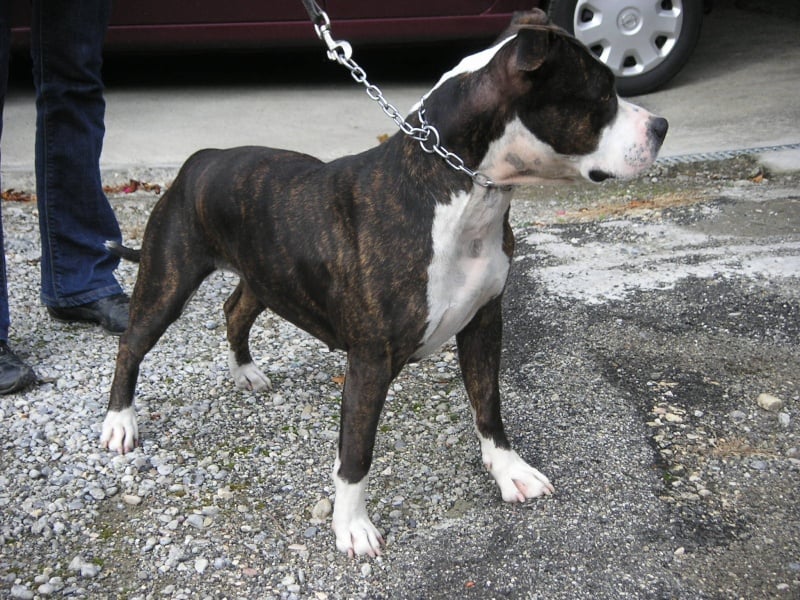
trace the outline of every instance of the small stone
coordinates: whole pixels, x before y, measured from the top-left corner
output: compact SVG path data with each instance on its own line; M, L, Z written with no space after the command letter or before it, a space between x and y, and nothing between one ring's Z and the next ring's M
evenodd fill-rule
M783 401L779 398L773 395L766 393L761 393L757 398L757 402L760 407L765 410L772 412L776 412L780 410L783 406Z
M81 567L84 563L84 559L80 555L76 555L72 560L68 566L68 570L73 571L80 571Z
M193 527L197 529L203 529L205 525L204 524L204 519L203 515L193 513L186 518L186 522Z
M13 585L11 589L11 598L25 600L32 600L35 596L33 592L26 587L22 585Z
M684 547L680 547L674 551L674 555L677 556L683 556L685 553L685 549Z
M52 578L46 583L51 586L54 592L58 592L64 588L64 580L60 577L57 576Z
M201 557L196 559L194 565L195 571L200 574L203 574L209 565L209 561L206 559Z
M800 448L795 447L791 447L786 451L786 455L788 458L792 458L796 459L800 458Z
M360 571L363 578L369 577L372 573L372 566L368 563L366 563L362 565Z
M779 424L783 427L787 427L790 425L791 419L789 414L784 412L780 412L778 415L778 420Z
M122 499L124 503L133 506L137 506L142 502L142 498L136 495L130 494L123 494Z
M332 504L328 498L323 498L315 504L312 510L312 517L317 520L322 521L326 519L330 515L332 511Z
M91 578L95 577L100 572L101 568L100 566L92 563L84 563L81 567L80 571L82 577Z
M93 487L88 490L89 495L96 500L101 500L105 499L106 495L105 491L99 487Z
M754 460L750 462L750 467L755 470L761 471L766 470L767 466L766 462L761 460Z
M746 413L742 411L738 410L733 410L729 415L732 420L738 423L739 422L743 422L747 417Z
M56 592L54 586L49 583L44 583L37 588L38 593L43 596L49 596Z

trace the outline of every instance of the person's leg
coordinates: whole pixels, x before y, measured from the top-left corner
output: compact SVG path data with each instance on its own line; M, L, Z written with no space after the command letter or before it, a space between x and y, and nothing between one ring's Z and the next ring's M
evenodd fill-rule
M7 90L10 53L10 25L8 19L10 2L1 2L0 7L0 141L2 141L3 115L4 102ZM10 321L7 289L6 266L2 225L2 211L0 211L0 340L7 341L8 337ZM2 155L0 150L0 160Z
M112 209L102 189L99 162L104 134L105 107L101 75L102 47L110 12L110 0L73 0L69 2L51 2L35 0L33 4L32 37L32 52L37 109L36 144L36 176L42 248L42 302L49 307L75 307L123 292L113 273L120 260L106 252L104 244L107 240L121 241L120 229Z
M8 337L10 322L6 275L6 269L2 223L2 212L0 209L0 394L7 394L18 391L35 382L36 377L31 368L20 360L8 345ZM10 36L8 16L9 2L1 2L0 7L0 139L2 139L2 123L4 102L7 89L10 43Z

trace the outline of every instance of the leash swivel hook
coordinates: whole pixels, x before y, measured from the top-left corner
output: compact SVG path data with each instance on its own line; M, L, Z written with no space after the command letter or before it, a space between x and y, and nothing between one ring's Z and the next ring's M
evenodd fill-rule
M333 39L331 32L331 25L330 20L326 12L319 6L315 0L302 0L303 5L308 13L314 27L315 32L317 36L325 45L328 51L327 53L330 60L346 65L352 56L352 46L347 42Z
M329 17L325 12L321 12L319 19L320 23L314 22L314 28L318 37L326 46L328 51L327 54L330 60L344 64L352 58L352 47L349 42L341 40L335 40L332 36Z

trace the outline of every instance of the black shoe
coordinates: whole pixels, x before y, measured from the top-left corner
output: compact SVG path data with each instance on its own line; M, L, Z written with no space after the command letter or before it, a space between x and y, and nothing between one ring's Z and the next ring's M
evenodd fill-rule
M129 298L126 294L122 293L100 299L96 301L73 307L47 307L49 314L57 320L67 322L89 322L98 324L109 333L113 335L121 335L127 327L129 315Z
M5 341L0 341L0 395L9 394L23 389L31 385L38 380L32 368L25 364L9 347Z

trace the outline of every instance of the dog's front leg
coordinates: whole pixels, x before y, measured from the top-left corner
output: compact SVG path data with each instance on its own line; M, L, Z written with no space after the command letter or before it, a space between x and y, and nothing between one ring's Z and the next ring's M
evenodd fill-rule
M501 295L479 310L472 320L457 336L459 359L463 377L474 415L475 427L480 443L483 463L498 483L504 501L519 502L553 492L553 487L546 477L528 464L511 448L505 433L501 413L499 386L499 371L502 341Z
M352 556L367 554L374 557L380 554L380 547L383 542L382 536L367 515L365 495L379 418L393 374L387 358L384 362L379 356L372 356L366 359L357 357L352 351L348 356L348 367L345 381L342 406L338 456L334 466L333 477L336 493L332 522L338 549Z

